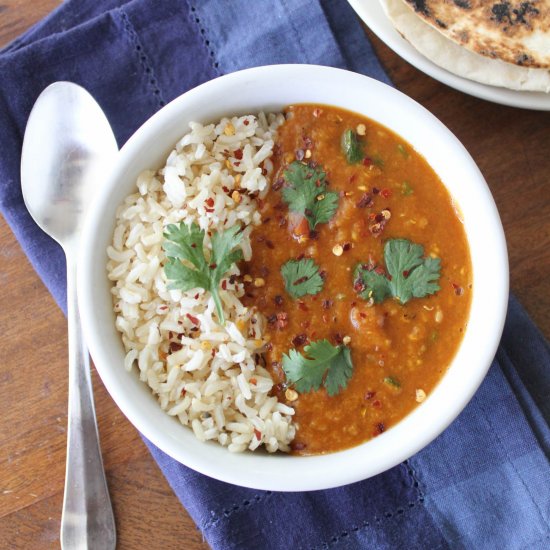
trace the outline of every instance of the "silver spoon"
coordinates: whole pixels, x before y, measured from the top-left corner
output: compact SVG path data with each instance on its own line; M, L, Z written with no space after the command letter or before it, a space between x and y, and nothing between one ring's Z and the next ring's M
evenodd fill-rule
M71 82L57 82L45 89L36 101L29 118L24 137L21 165L21 179L24 201L35 222L63 247L67 261L67 289L69 364L68 438L65 489L61 525L61 545L64 550L83 549L109 550L115 548L116 534L114 518L105 477L100 448L93 400L88 353L83 339L76 294L76 263L81 229L86 209L107 168L117 153L117 145L108 121L98 105L87 91Z

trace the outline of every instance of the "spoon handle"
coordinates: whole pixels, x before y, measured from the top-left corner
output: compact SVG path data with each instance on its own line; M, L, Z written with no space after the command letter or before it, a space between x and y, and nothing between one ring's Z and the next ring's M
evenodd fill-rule
M85 549L90 550L110 550L116 547L116 532L113 512L106 482L99 441L92 391L89 357L83 338L76 293L76 263L71 252L67 250L67 286L69 365L69 386L67 459L64 498L61 525L61 546L63 550Z

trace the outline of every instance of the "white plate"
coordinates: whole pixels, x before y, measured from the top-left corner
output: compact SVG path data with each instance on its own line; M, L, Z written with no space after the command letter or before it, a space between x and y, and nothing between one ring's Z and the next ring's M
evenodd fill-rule
M435 79L458 90L476 97L504 105L529 109L550 111L550 95L542 92L534 92L518 91L479 83L456 75L440 67L429 60L420 53L407 41L399 34L385 14L379 0L347 0L355 11L374 33L389 47L404 59L417 68Z

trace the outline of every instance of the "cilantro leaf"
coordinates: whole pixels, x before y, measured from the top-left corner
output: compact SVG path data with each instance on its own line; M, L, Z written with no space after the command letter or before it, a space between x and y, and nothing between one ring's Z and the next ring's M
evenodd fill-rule
M391 294L404 304L413 297L421 298L434 293L440 289L437 281L440 275L440 258L423 258L424 250L422 246L411 242L405 239L395 239L387 242L384 251L385 260L388 271L392 278L389 283Z
M288 260L281 268L281 273L285 283L285 289L294 299L308 294L314 295L321 291L324 282L319 272L319 268L312 259L302 259L300 260Z
M225 322L219 291L219 285L222 278L232 265L242 259L242 249L236 249L242 238L239 226L234 226L222 232L212 232L211 240L212 248L209 261L204 255L204 242L205 232L195 223L188 226L182 222L178 225L172 224L167 226L164 235L166 240L162 245L168 259L164 267L166 276L170 281L168 288L186 291L196 288L203 288L211 293L215 303L220 323ZM195 269L191 268L181 261L188 261Z
M362 161L365 156L363 148L363 144L359 139L356 133L350 129L346 129L342 135L341 142L341 148L347 160L348 164L356 164Z
M433 294L439 290L438 280L440 276L440 258L424 258L424 248L420 245L404 239L393 239L387 241L384 248L384 255L386 267L389 277L369 266L359 265L354 270L354 287L365 300L373 299L375 303L379 303L389 296L393 297L404 304L412 298L420 298Z
M359 294L363 299L368 300L372 299L375 303L379 303L391 295L388 280L384 274L378 272L372 267L358 264L354 271L354 285Z
M338 207L339 195L335 192L324 192L324 198L320 200L318 199L315 201L311 209L311 213L306 211L306 216L312 229L319 223L328 223L333 216Z
M302 214L307 218L311 231L320 223L327 223L334 215L338 206L339 197L337 192L327 191L326 174L320 166L311 167L298 161L293 161L284 173L284 177L288 185L283 188L282 193L283 199L287 204L291 212Z
M283 369L289 382L294 383L296 390L302 392L316 391L323 385L326 389L329 396L334 396L346 387L353 371L350 349L346 345L333 346L327 339L311 342L304 349L305 357L292 348L287 355L283 353Z

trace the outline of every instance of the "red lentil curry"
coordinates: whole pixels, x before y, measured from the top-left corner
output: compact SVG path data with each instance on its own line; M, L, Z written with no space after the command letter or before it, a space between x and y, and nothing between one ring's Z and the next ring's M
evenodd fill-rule
M466 326L471 299L472 270L464 229L447 190L425 160L397 135L380 125L355 113L323 105L296 105L286 109L287 121L280 129L273 159L275 170L272 188L260 205L262 224L252 235L253 261L245 265L247 288L244 304L257 307L267 318L267 339L266 363L276 382L275 392L279 399L294 407L297 434L291 448L295 454L308 455L337 451L360 444L392 427L428 396L442 376L456 352Z

